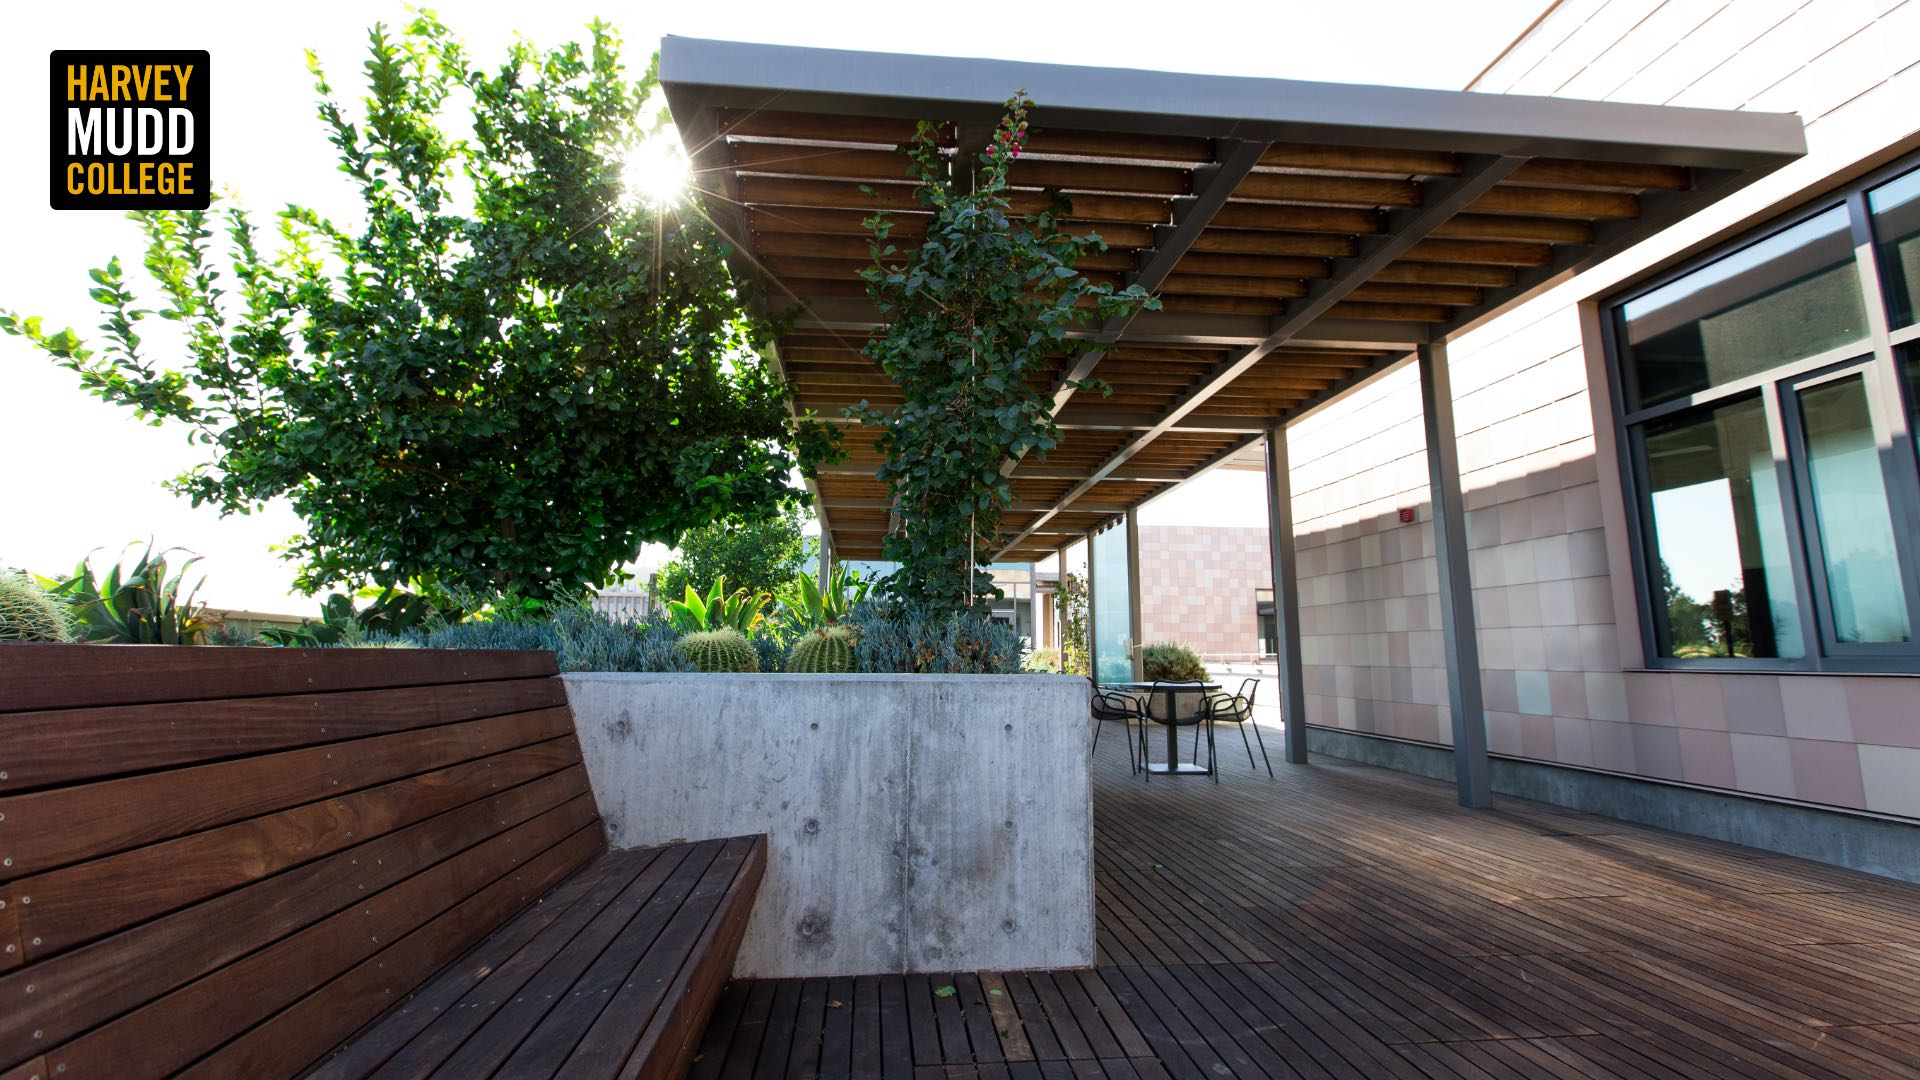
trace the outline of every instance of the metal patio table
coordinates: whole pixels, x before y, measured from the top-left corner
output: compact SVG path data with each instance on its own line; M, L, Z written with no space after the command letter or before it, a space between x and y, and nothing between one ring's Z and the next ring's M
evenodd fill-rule
M1176 715L1175 695L1179 693L1199 693L1205 695L1222 688L1221 684L1212 682L1179 682L1128 681L1102 684L1105 688L1150 695L1157 688L1166 701L1166 710L1163 715L1170 719ZM1149 773L1169 775L1211 775L1212 770L1199 766L1197 762L1182 764L1178 762L1177 739L1177 724L1166 723L1168 757L1165 763L1149 763L1144 766ZM1147 709L1148 719L1152 719L1150 701Z

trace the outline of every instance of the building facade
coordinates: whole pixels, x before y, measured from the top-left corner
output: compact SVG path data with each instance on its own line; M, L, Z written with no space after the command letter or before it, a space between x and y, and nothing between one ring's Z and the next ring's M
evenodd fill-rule
M1177 641L1188 645L1210 661L1248 661L1273 656L1272 569L1267 532L1261 528L1196 525L1141 525L1140 575L1142 642Z
M1486 70L1475 90L1800 113L1810 154L1741 193L1449 344L1490 750L1497 756L1899 818L1920 816L1920 464L1915 460L1920 364L1920 0L1563 0ZM1289 434L1308 724L1438 746L1452 741L1419 388L1411 364L1293 422Z

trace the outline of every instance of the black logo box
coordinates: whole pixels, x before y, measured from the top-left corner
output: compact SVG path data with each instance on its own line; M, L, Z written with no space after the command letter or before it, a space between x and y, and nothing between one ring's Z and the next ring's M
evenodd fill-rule
M210 60L206 50L53 50L49 57L49 203L54 210L205 209L210 202ZM120 100L69 100L68 68L91 70L104 65L110 73L115 64L134 70L166 69L161 86L146 85L147 98L137 98L132 79ZM98 154L69 154L69 109L100 109ZM169 126L179 133L180 123L168 114L175 108L190 113L193 136L191 150L181 155L169 153ZM151 136L153 118L121 110L158 109L160 141L156 152L140 154L140 124L144 118ZM124 154L109 153L105 134L110 118L118 135L128 130L120 126L131 121L133 134ZM186 193L160 194L161 181L170 168L175 177L184 163ZM192 68L184 94L177 95L173 68ZM152 100L157 89L165 89L168 100ZM138 191L143 174L148 181L146 193Z

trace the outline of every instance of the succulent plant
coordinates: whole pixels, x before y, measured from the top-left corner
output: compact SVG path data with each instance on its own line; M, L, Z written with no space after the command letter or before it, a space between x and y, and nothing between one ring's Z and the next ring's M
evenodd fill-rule
M0 574L0 640L30 642L65 642L73 640L72 629L66 606L23 573L10 571Z
M823 627L805 634L795 642L788 659L787 671L801 673L845 673L856 671L855 648L859 639L851 628L835 625Z
M697 631L683 635L678 642L677 649L702 672L756 672L760 670L757 650L744 634L732 627L713 630Z

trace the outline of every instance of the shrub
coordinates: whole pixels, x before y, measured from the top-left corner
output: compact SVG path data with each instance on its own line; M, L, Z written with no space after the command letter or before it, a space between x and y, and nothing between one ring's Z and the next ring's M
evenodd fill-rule
M868 602L856 607L845 622L859 634L858 671L881 673L980 674L1009 674L1020 672L1021 638L1006 624L994 622L972 611L938 613L908 608L901 604Z
M700 671L714 673L746 673L760 671L758 651L745 635L731 627L715 630L697 631L684 635L678 642L679 651Z
M1144 677L1149 680L1183 681L1208 682L1208 672L1197 653L1190 646L1175 642L1158 642L1143 646L1142 657Z
M807 633L794 644L786 666L788 671L804 673L843 673L856 671L856 649L858 638L852 629L841 626L828 626Z
M0 640L30 642L65 642L73 640L73 633L66 607L23 573L10 571L0 574Z
M771 633L770 628L752 636L749 640L756 650L758 661L758 670L768 672L781 671L787 662L788 650L784 641Z
M1053 673L1060 673L1060 654L1058 649L1034 649L1027 654L1023 664L1024 668L1029 671Z
M586 607L562 606L552 609L550 616L534 619L499 619L458 623L413 636L416 641L429 648L498 649L547 649L555 653L561 671L695 671L691 662L677 650L678 633L661 617L619 623Z

